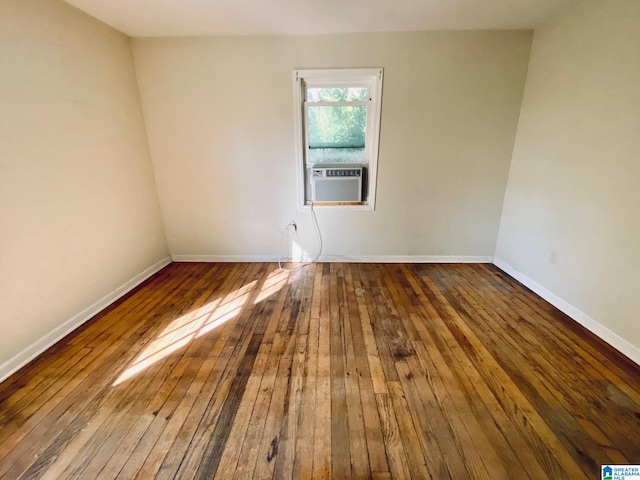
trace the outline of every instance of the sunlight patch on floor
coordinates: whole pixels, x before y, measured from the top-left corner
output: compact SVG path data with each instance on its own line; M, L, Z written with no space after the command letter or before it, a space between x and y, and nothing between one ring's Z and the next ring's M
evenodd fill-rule
M212 301L172 321L140 354L133 362L118 378L112 386L116 386L133 377L164 358L185 347L196 338L208 333L238 316L256 288L257 281L253 281L220 298ZM255 305L274 294L287 284L289 273L274 269L267 277L254 302Z
M285 271L275 270L270 273L265 282L259 294L253 304L257 304L280 290L286 284L290 274Z
M118 378L112 386L116 386L140 373L158 361L186 346L194 339L213 330L230 320L238 316L255 288L257 281L253 281L221 298L217 299L178 318L166 327L152 343L148 345L134 361Z

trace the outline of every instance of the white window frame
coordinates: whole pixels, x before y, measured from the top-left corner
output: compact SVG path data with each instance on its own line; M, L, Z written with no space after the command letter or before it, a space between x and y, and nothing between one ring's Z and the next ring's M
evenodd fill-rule
M383 72L383 68L370 68L368 69L322 69L304 70L298 69L293 71L294 89L294 113L298 206L299 210L310 210L311 202L305 202L306 169L309 165L306 161L306 103L306 87L367 86L370 99L364 102L351 102L368 106L365 138L365 159L363 163L367 169L367 185L363 186L367 191L367 198L359 205L314 205L314 209L321 208L375 211L381 108Z

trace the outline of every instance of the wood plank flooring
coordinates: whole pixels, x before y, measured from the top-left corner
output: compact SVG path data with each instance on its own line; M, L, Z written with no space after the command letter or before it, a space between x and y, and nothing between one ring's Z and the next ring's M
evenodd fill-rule
M374 264L313 264L294 273L279 272L273 263L231 264L173 263L0 385L0 479L330 479L600 479L600 464L640 464L640 368L628 360L492 265Z

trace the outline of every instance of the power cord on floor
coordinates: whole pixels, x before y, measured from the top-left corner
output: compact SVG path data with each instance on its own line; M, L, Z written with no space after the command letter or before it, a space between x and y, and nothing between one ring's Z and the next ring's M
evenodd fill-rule
M302 268L312 263L315 263L319 258L321 254L323 246L322 238L315 211L314 212L313 203L311 203L311 214L315 232L316 234L318 249L317 253L311 261L303 263L293 268L286 268L282 266L281 256L278 257L278 266L280 271L287 272L296 272ZM281 239L281 251L285 249L285 242L287 233L291 233L292 229L294 236L297 232L297 225L292 221L284 228Z

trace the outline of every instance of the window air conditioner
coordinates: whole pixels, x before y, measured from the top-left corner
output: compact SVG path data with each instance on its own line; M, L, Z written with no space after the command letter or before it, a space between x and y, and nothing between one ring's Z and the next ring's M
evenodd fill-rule
M362 200L362 189L363 167L313 167L311 170L311 196L313 202L360 203Z

